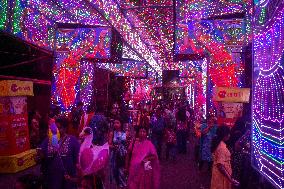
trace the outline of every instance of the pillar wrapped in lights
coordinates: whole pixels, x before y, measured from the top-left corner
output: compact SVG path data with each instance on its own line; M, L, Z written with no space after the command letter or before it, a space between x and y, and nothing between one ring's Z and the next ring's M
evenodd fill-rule
M256 168L271 182L279 188L284 188L284 155L283 151L284 145L284 140L283 136L284 132L283 126L284 112L284 43L284 3L275 8L275 13L273 18L269 18L265 26L258 26L255 31L254 42L254 75L253 98L253 122L252 133L253 155L252 157L255 163Z

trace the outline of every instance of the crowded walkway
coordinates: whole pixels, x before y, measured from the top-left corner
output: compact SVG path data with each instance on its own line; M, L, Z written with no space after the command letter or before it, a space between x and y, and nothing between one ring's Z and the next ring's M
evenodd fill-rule
M283 136L284 116L284 21L284 0L13 0L0 0L0 182L0 189L170 189L174 188L205 189L284 189L283 165L284 161L284 140Z
M51 113L45 130L47 134L41 139L36 134L31 137L37 150L36 158L38 165L16 176L3 175L2 180L3 188L10 188L13 184L16 189L37 189L41 188L46 189L74 189L78 188L83 189L136 189L140 188L147 189L169 189L174 188L185 189L189 188L198 189L228 189L233 187L243 189L251 189L258 188L260 181L258 176L249 163L250 141L250 135L243 118L238 120L233 130L223 125L218 126L212 110L205 120L201 115L194 115L189 105L182 101L172 106L159 104L148 109L146 105L134 114L129 111L123 111L120 105L115 103L109 113L105 112L103 106L99 103L93 108L84 113L81 101L77 105L68 116L61 114ZM40 122L41 115L37 114L33 117L33 122ZM29 186L31 182L39 186Z

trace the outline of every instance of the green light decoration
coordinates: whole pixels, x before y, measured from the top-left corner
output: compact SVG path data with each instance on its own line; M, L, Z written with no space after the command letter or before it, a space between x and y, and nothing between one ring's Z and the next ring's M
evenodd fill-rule
M54 44L54 40L55 28L53 27L49 27L48 29L48 33L47 37L48 35L48 40L47 41L51 43L49 44Z
M0 0L1 4L0 2L0 30L4 30L5 29L5 25L7 20L7 8L8 8L7 4L7 0Z
M262 8L261 11L259 21L260 24L263 24L265 20L266 14L266 8Z
M119 43L117 46L117 50L122 50L123 48L122 44ZM108 39L107 43L109 40L108 38L105 39Z
M90 75L89 77L88 73L85 73L85 75L84 73L82 77L81 75L81 82L80 89L82 89L86 87L89 83L89 79Z
M23 8L21 7L20 0L15 0L14 10L12 22L13 29L13 33L16 34L20 32L21 32L20 21L23 11Z
M274 157L268 153L263 150L260 151L260 152L265 155L267 156L277 163L281 165L283 165L284 164L283 160L281 160L277 158Z

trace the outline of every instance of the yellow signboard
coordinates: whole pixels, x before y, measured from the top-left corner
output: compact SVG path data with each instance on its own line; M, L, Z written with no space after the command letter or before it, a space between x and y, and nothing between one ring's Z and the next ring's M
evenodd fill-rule
M36 165L35 156L36 158L36 150L34 149L33 149L11 156L0 156L0 173L15 173L26 169L35 165Z
M250 88L235 88L221 87L217 87L213 89L213 99L214 101L231 102L238 102L247 103L249 102L250 94Z
M10 80L2 80L4 81L0 81L0 96L33 96L33 83L29 81Z

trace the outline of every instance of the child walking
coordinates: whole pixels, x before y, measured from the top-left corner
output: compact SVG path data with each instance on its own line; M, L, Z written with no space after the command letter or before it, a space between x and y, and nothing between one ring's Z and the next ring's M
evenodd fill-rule
M177 143L176 132L174 127L173 124L171 124L166 128L165 132L166 146L166 159L168 160L169 158L175 161L176 159L176 147Z

